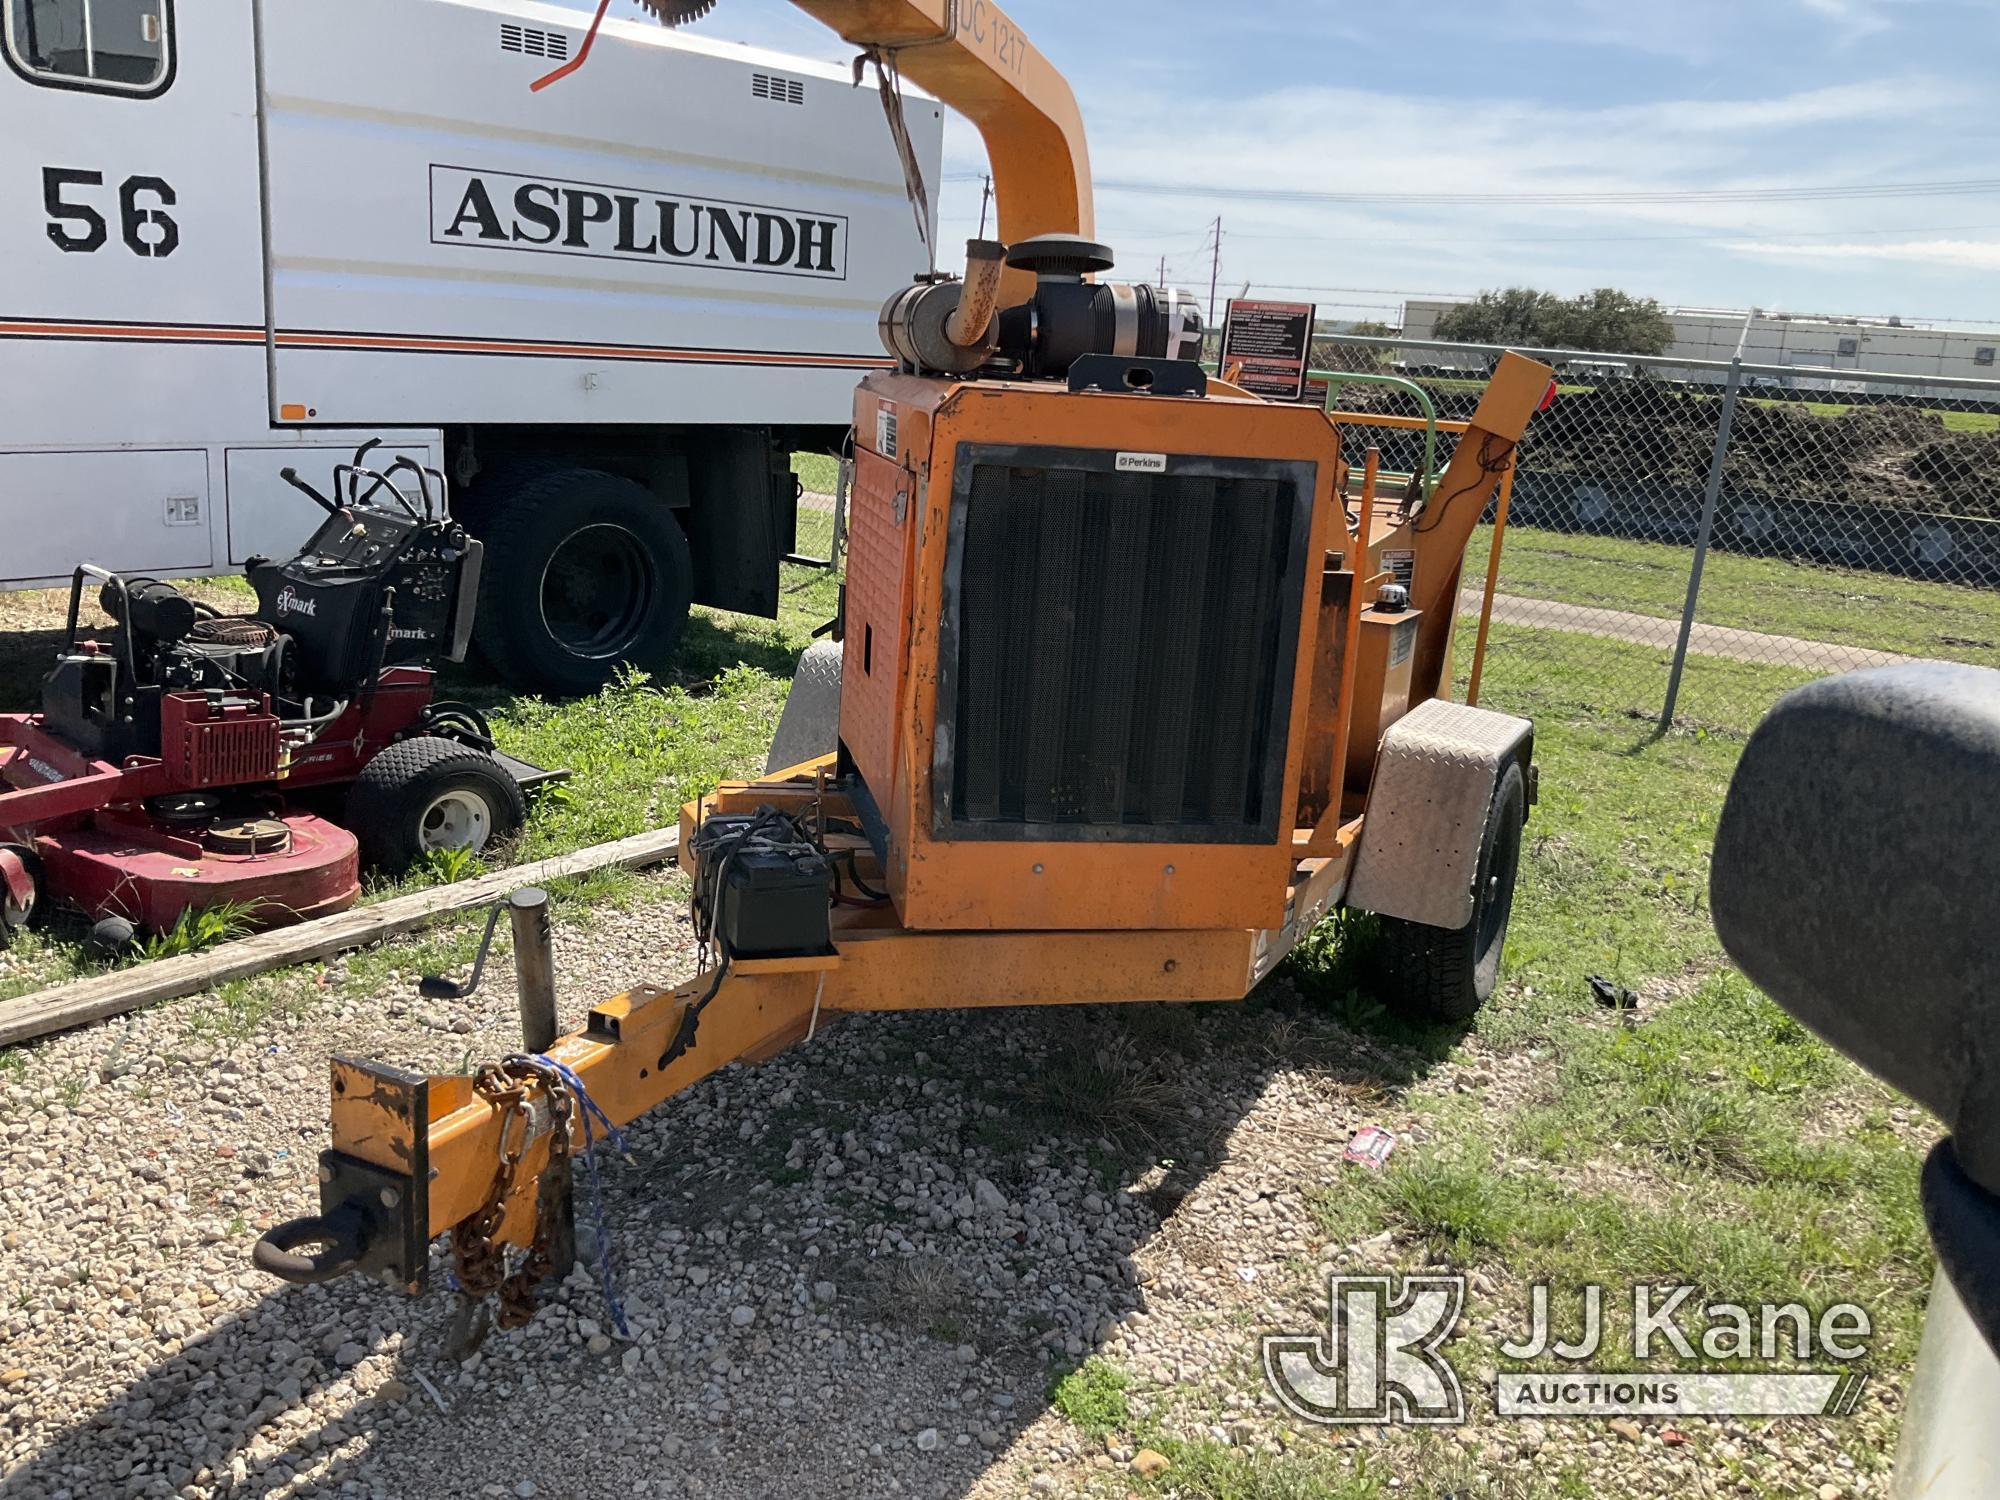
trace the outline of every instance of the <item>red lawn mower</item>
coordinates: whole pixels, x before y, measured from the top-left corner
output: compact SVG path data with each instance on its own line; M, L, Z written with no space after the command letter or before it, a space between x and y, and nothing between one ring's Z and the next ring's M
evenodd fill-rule
M287 468L282 477L327 512L327 520L290 561L252 558L245 571L260 603L249 616L225 615L162 582L80 565L73 576L65 644L44 683L41 713L0 716L0 944L46 900L79 910L95 921L98 946L121 947L137 929L168 930L187 910L239 902L264 926L341 911L359 897L361 862L398 874L436 849L480 849L523 823L526 790L559 777L496 752L485 719L469 706L434 701L432 661L463 659L477 596L482 546L445 514L443 476L402 457L380 473L362 464L372 443L335 470L332 500ZM78 638L86 580L114 625L110 642Z

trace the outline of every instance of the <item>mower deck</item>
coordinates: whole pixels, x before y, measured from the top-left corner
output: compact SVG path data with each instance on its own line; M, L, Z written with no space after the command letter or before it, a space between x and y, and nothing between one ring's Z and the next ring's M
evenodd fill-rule
M260 926L286 925L347 909L360 895L358 844L353 833L305 812L254 820L262 833L241 837L221 835L222 841L256 849L248 853L217 847L218 833L200 828L179 828L139 815L108 810L73 828L37 834L32 845L51 881L68 902L96 916L119 915L145 930L170 930L185 910L229 904L250 908L250 919ZM217 820L213 830L242 820Z

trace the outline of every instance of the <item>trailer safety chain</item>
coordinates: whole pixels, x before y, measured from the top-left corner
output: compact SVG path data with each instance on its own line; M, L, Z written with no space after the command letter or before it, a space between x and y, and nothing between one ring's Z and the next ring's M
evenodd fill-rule
M574 1101L563 1071L541 1059L515 1056L502 1063L483 1065L475 1077L475 1092L503 1111L500 1168L486 1204L451 1229L454 1268L462 1299L461 1318L491 1297L498 1297L498 1326L509 1329L524 1326L535 1316L537 1288L554 1268L552 1242L569 1185L570 1125ZM535 1104L529 1097L529 1085L540 1083L550 1112L549 1164L538 1181L535 1230L526 1255L512 1275L507 1273L504 1249L495 1241L521 1162L535 1136ZM483 1328L469 1338L475 1346Z
M630 1165L634 1164L621 1130L591 1097L582 1079L568 1066L543 1054L534 1054L531 1060L562 1078L579 1107L584 1137L584 1161L590 1177L597 1260L601 1291L615 1331L621 1339L630 1337L617 1288L603 1185L596 1158L597 1130L601 1125L606 1143Z

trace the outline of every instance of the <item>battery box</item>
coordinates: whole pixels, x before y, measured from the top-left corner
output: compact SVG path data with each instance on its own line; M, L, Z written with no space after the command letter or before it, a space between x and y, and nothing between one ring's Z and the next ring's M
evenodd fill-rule
M731 957L749 959L820 955L832 951L829 925L833 872L825 857L809 845L743 835L752 818L739 815L719 815L706 820L697 837L699 902L713 915L713 937Z

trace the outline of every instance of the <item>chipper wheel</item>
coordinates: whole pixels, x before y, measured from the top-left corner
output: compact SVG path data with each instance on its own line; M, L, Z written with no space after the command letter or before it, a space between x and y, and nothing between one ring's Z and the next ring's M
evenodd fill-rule
M671 27L689 23L702 18L715 6L717 0L639 0L640 4L665 25Z
M358 839L363 860L388 874L400 874L435 850L466 849L476 853L516 832L526 819L525 797L511 774L492 755L437 736L420 736L390 745L367 764L348 793L344 824Z
M1377 954L1387 995L1413 1015L1437 1021L1468 1021L1490 996L1496 986L1516 882L1526 808L1526 782L1519 763L1510 763L1498 781L1487 815L1478 864L1472 917L1462 928L1448 929L1382 916Z

